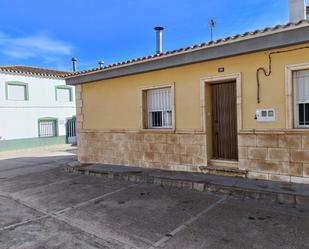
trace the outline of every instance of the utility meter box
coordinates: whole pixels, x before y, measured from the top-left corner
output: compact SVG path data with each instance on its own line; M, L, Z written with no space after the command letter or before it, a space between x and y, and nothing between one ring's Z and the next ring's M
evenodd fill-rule
M256 112L256 121L259 122L275 122L276 120L276 114L275 109L257 109Z

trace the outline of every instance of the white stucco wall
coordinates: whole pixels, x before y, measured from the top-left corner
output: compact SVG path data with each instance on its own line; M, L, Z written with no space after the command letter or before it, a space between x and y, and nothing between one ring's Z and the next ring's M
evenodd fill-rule
M75 115L75 92L72 86L73 102L62 102L56 101L56 94L55 87L61 85L65 85L65 81L61 79L39 77L23 75L0 73L0 140L18 139L25 138L33 138L38 137L38 121L40 118L51 117L58 119L58 130L60 136L65 135L65 125L66 119ZM28 84L29 100L25 101L15 101L6 99L6 91L5 86L7 81L19 81Z

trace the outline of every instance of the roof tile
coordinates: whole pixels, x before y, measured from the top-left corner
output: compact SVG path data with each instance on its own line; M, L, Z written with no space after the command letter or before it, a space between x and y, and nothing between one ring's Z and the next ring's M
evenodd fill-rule
M151 59L160 57L164 58L164 56L172 56L179 53L193 51L197 49L204 48L211 46L216 46L228 42L236 42L239 40L246 38L253 38L261 34L276 32L284 31L285 29L292 28L297 28L301 25L309 25L309 20L302 20L296 23L288 23L284 25L277 25L273 27L269 27L262 29L258 29L254 31L248 32L242 33L244 34L239 34L214 41L206 42L196 45L194 45L183 48L176 49L169 51L163 53L150 55L142 57L108 65L102 68L96 68L67 74L66 77L70 78L75 77L86 74L90 72L96 72L103 71L106 69L110 69L117 66L122 65L128 65L138 61L139 62L146 62Z
M18 73L23 74L40 76L49 77L60 77L58 78L64 77L64 76L69 74L69 72L67 72L56 70L49 69L37 67L28 66L20 65L5 65L1 66L0 64L0 72Z

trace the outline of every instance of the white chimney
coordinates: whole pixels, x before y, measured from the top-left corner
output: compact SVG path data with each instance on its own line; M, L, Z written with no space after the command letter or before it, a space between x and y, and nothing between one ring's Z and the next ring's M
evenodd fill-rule
M302 20L306 19L306 4L305 0L289 0L289 22L290 22L294 23L299 21Z
M99 68L103 68L104 66L104 62L105 61L101 60L97 63L99 64Z

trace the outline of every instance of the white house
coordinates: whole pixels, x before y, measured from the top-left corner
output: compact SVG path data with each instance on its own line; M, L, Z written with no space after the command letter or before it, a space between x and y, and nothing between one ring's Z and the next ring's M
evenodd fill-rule
M40 68L24 66L0 66L0 151L35 147L58 144L63 144L68 142L68 122L74 126L75 122L71 122L75 117L75 92L73 87L65 85L65 81L63 77L67 72L58 71Z

